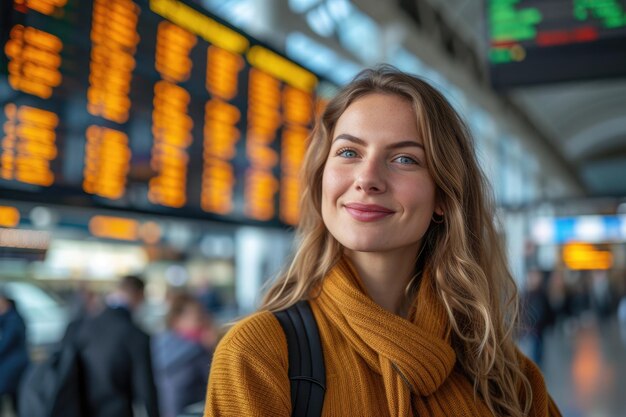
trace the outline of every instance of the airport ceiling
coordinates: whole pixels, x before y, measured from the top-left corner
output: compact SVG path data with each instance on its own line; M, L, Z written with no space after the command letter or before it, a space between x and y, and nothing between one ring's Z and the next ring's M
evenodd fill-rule
M589 196L603 196L626 197L626 72L621 78L601 79L589 81L572 81L513 88L503 93L508 101L514 103L551 144L563 159L578 176ZM485 0L427 0L434 9L439 11L447 26L451 28L475 51L481 62L486 63L486 35ZM402 6L416 7L423 0L398 0ZM610 65L610 62L597 62L597 65ZM626 44L623 51L626 55Z

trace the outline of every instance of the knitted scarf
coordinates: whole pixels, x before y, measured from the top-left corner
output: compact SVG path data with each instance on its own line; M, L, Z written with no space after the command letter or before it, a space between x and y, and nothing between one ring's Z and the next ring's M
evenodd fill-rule
M446 312L436 293L432 280L426 273L422 277L410 321L385 310L366 295L366 291L352 266L343 258L325 278L319 298L320 307L372 370L382 376L388 404L389 415L393 417L420 416L487 416L492 415L482 400L474 395L473 386L456 367L456 354L450 344L450 327ZM536 396L530 416L548 416L548 399L543 382L530 377L534 392L539 391L542 395Z

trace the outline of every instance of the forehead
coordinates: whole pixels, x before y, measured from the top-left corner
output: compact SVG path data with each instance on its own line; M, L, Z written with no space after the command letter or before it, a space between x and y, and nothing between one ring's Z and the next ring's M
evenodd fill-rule
M418 134L417 121L417 116L411 101L401 96L392 94L372 93L357 99L349 105L337 121L334 132L334 136L345 133L364 138L381 135L405 139L413 138L417 139Z

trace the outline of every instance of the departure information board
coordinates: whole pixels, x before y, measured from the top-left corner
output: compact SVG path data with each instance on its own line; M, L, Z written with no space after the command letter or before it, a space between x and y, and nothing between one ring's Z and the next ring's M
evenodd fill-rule
M496 88L575 80L614 77L626 77L626 0L488 0L487 5L487 17L489 32L489 49L490 79Z
M2 5L2 62L0 77L0 195L4 198L25 199L75 205L93 205L180 216L277 225L297 224L300 189L298 174L315 113L317 76L192 4L177 0L14 0Z

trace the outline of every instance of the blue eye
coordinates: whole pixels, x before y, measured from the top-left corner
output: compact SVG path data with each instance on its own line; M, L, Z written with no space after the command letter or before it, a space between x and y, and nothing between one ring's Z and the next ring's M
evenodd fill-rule
M354 158L358 155L357 154L354 150L350 149L342 149L337 152L337 155L346 158Z
M399 162L400 164L404 164L408 165L413 164L417 164L417 163L413 158L406 156L400 156L395 159L395 160Z

